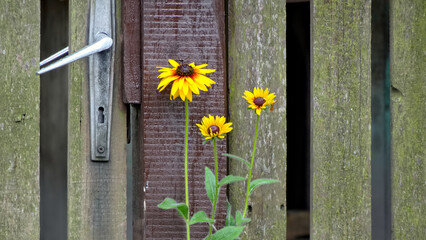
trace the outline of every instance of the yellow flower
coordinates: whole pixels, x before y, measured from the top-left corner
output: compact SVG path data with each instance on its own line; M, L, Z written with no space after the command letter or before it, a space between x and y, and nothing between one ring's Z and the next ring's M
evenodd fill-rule
M196 66L194 63L186 64L180 64L173 60L169 58L169 62L174 68L162 67L157 67L161 73L158 77L161 80L157 88L160 92L166 88L169 83L173 82L172 87L170 94L170 99L175 99L179 96L184 102L186 98L190 101L192 101L192 93L199 94L199 90L208 91L206 87L211 87L211 85L216 83L214 81L204 75L215 71L215 69L202 69L208 65L204 64Z
M267 105L273 105L276 101L272 99L274 99L276 95L273 93L269 94L269 91L267 87L264 91L262 87L261 89L255 87L253 91L253 93L249 91L245 91L243 98L246 99L249 104L249 108L256 109L256 114L260 115L262 109L265 109Z
M232 123L231 122L227 123L226 123L226 119L223 115L222 117L218 116L214 117L210 115L208 116L210 117L203 117L201 124L195 124L198 126L201 133L206 139L207 140L217 137L221 139L223 139L225 134L229 132L234 128L231 127Z

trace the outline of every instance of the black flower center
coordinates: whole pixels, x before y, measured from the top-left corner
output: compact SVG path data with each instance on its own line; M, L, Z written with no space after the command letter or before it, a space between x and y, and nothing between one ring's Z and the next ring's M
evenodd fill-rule
M183 77L190 76L194 73L194 69L192 67L187 64L183 64L178 67L177 68L176 72L178 75Z
M215 134L219 132L219 127L215 125L213 125L209 127L209 128L211 134Z
M255 98L253 102L255 102L253 103L259 107L262 107L263 105L266 101L263 97L258 97L256 98Z

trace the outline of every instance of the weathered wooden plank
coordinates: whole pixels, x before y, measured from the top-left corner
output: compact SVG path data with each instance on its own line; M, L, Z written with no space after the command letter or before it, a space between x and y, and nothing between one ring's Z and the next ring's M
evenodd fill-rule
M126 151L125 147L127 142L126 132L126 108L122 102L119 89L120 89L121 65L120 58L115 57L113 102L111 134L111 154L109 162L94 162L90 160L90 127L87 69L87 59L78 61L70 65L69 100L68 141L69 145L68 172L68 239L126 239ZM83 1L71 0L70 5L70 41L71 53L87 45L87 25L90 1ZM117 14L116 31L120 33L120 2L118 1L116 7ZM120 44L116 39L114 46L117 56L120 52Z
M0 1L0 8L0 128L0 239L39 239L39 233L39 130L39 107L40 90L39 78L34 74L38 68L40 54L39 50L40 42L40 1L19 1Z
M285 239L286 230L286 115L286 23L285 0L249 1L237 0L239 1L228 1L228 31L229 111L230 119L234 125L234 129L229 138L229 152L246 158L251 159L256 118L255 112L247 109L247 102L242 97L245 90L253 91L254 87L268 88L277 95L276 99L275 110L270 112L263 111L260 118L260 127L253 174L253 179L260 178L273 178L281 180L281 183L263 186L256 190L250 197L249 205L252 209L247 216L252 218L242 239ZM246 188L244 183L236 183L231 185L229 193L229 198L234 209L243 211ZM248 176L248 168L238 161L230 160L229 165L229 174L243 176Z
M422 0L396 0L391 2L391 96L392 176L392 199L393 219L392 230L394 239L423 239L426 234L426 170L425 166L426 156L426 87L425 83L426 69L426 2Z
M144 219L146 239L154 239L185 238L185 224L175 211L159 209L157 205L163 201L165 197L171 197L180 202L185 202L184 177L184 145L185 111L184 104L180 99L170 100L170 86L160 94L157 89L158 83L158 72L156 66L167 66L169 58L197 64L209 64L208 68L213 68L217 71L207 76L216 82L208 92L201 91L199 95L194 94L193 101L189 103L189 152L188 156L189 182L189 195L190 215L202 209L207 213L211 213L211 205L206 194L204 186L204 166L214 169L213 147L209 144L202 145L203 140L195 123L201 122L202 117L209 114L225 116L226 112L226 105L225 18L224 0L153 1L143 1L143 56L142 60L143 68L142 124L143 130L141 142L143 147L142 157L144 164L144 198L139 198L146 206ZM208 235L208 224L196 224L191 226L191 239L201 239ZM219 228L223 225L225 217L225 189L222 189L216 214ZM219 174L221 179L225 174L227 167L225 157L219 157ZM226 141L218 142L218 149L220 153L226 152Z
M122 33L123 49L123 100L125 103L140 104L142 90L141 92L141 0L127 0L122 2L122 23L123 35Z
M371 34L371 2L362 0L314 0L312 4L312 77L313 85L312 92L313 110L312 127L312 194L311 217L311 239L371 239L371 230L371 179L370 175L371 133L371 94L371 52L370 48Z

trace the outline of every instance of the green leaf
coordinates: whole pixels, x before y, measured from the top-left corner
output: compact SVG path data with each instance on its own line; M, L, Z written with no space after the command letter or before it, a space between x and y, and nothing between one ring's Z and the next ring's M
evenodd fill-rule
M188 212L188 207L187 205L182 203L182 205L179 205L177 208L179 216L183 217L185 220L186 221L190 220L189 219Z
M249 191L249 195L251 195L255 188L260 187L258 186L266 184L277 183L281 181L274 179L255 179L257 180L253 180L250 184Z
M231 204L227 201L226 203L227 211L226 217L225 226L235 226L235 220L232 215L232 208Z
M186 220L184 221L188 221L188 207L186 204L182 203L177 203L174 199L168 198L166 198L163 202L158 205L159 208L164 209L177 209L179 216L183 217Z
M228 226L219 230L214 234L212 236L212 240L233 240L237 238L239 238L238 237L244 229L246 227L242 226Z
M206 192L211 202L213 203L214 201L215 196L216 192L215 176L211 170L207 167L205 167L205 186Z
M236 219L235 217L236 225L238 225L239 226L245 223L247 223L251 221L251 219L249 218L243 218L242 213L239 211L237 211L236 214Z
M191 225L197 223L202 223L204 222L213 223L216 221L208 217L204 211L200 211L196 213L191 217L189 224Z
M159 208L166 209L171 209L176 208L181 205L186 205L183 203L178 203L173 199L169 198L165 198L163 202L158 205Z
M223 153L222 155L233 159L238 160L244 163L246 163L244 164L248 166L246 167L250 167L250 163L244 159L238 156L231 154Z
M239 176L235 176L229 175L230 176L226 176L218 183L219 187L223 186L224 185L232 183L232 182L241 181L245 180L245 178Z

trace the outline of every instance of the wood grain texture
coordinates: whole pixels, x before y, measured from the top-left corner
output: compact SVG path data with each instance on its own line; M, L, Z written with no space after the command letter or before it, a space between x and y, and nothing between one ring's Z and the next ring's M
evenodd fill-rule
M39 138L40 134L39 125L40 82L35 73L38 69L40 54L39 50L40 42L40 1L19 1L0 1L0 8L0 128L0 239L8 239L27 240L39 238Z
M169 66L168 59L181 60L187 63L206 64L217 71L207 76L216 82L208 92L202 92L198 95L193 95L193 101L189 103L189 151L188 155L190 214L203 210L209 214L211 210L211 204L204 189L204 167L208 166L214 170L213 146L209 144L202 145L203 140L195 123L200 123L203 116L210 114L224 116L226 112L225 49L225 14L224 0L211 0L157 1L143 1L143 55L142 59L143 69L142 112L143 129L141 142L143 147L142 155L144 166L145 195L138 198L146 205L144 222L146 239L184 239L186 234L184 221L178 216L176 211L160 209L156 206L169 196L179 202L185 202L184 177L184 140L185 118L184 102L179 99L171 101L169 96L171 87L167 87L163 92L159 93L157 87L159 82L157 66ZM191 239L203 239L208 233L208 227L206 223L191 225ZM218 227L223 224L225 209L225 189L222 189L217 212L219 222ZM227 167L225 157L219 157L219 174L220 178L224 177ZM218 142L219 156L226 151L226 141Z
M370 1L358 0L341 1L337 0L314 0L312 4L312 79L313 83L312 102L313 117L312 122L312 166L311 239L371 239L371 179L370 175L371 147L371 63L370 56L371 28Z
M263 110L260 117L258 141L253 173L253 179L262 178L272 178L281 180L281 183L262 186L251 195L249 202L252 210L248 215L251 221L246 229L242 239L285 239L286 232L286 122L286 23L285 0L249 1L237 0L239 1L228 1L228 29L229 113L234 129L229 138L229 151L250 161L252 152L256 118L254 110L247 110L248 104L242 97L245 90L253 91L254 87L268 88L277 95L273 113ZM233 208L243 212L246 190L246 183L236 183L230 186L229 197ZM249 169L239 161L229 160L229 174L247 177Z
M392 230L394 239L424 239L426 232L426 170L425 166L426 156L426 87L425 83L426 69L426 2L422 0L414 0L406 1L396 0L391 2L391 98L392 174L392 200L393 218Z
M68 176L68 239L115 239L119 240L126 239L126 151L125 147L127 142L126 130L126 107L122 104L121 90L121 66L120 57L115 57L114 84L111 129L111 156L109 162L94 162L90 160L90 127L87 63L87 59L80 60L70 65L69 115L68 126L69 139ZM87 45L87 26L90 1L83 1L71 0L70 5L70 52L73 52ZM116 7L116 31L120 32L120 9L121 3L117 0ZM117 56L120 51L120 44L115 40L114 48Z
M125 103L140 104L141 100L141 28L141 0L127 0L122 2L122 27L123 57L122 55L123 61L122 75L123 83L123 100Z

